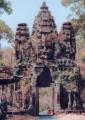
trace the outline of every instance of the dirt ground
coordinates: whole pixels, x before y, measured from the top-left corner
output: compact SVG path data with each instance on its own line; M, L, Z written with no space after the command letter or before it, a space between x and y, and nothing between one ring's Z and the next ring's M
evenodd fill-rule
M43 118L43 119L41 117L37 118L36 117L32 117L28 115L22 116L24 115L20 116L21 115L17 116L10 117L7 119L6 120L85 120L85 114L80 115L78 114L61 114L59 115L58 115L52 118L48 118L48 119L44 117Z
M15 116L16 115L8 117L7 118L6 120L34 120L34 118L28 115L17 115Z
M57 116L58 118L58 120L85 120L85 114L80 115L78 114L62 114ZM57 120L57 119L56 118L56 120Z

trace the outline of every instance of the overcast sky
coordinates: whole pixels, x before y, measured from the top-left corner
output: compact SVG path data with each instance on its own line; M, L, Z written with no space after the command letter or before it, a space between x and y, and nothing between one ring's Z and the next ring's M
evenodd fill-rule
M61 27L62 23L66 22L67 20L67 16L68 16L70 11L69 9L62 6L61 4L61 0L8 0L11 2L13 10L13 13L10 15L4 14L1 16L1 20L2 19L11 27L14 32L16 31L17 24L22 22L26 22L28 25L30 32L32 31L32 28L35 17L38 13L41 5L42 5L43 1L45 1L50 10L52 15L53 15L57 26L57 30L59 31ZM8 45L6 44L8 43L4 43L4 46Z

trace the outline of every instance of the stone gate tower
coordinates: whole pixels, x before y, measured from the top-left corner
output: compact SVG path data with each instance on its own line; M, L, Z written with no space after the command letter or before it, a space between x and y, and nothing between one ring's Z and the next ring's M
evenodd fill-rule
M15 42L16 44L16 57L19 62L22 63L20 67L22 67L24 64L23 64L25 61L25 67L27 68L23 70L25 71L30 70L31 67L32 69L31 73L25 74L25 78L26 77L31 81L30 85L32 86L33 91L35 91L35 97L36 95L35 102L35 107L37 111L36 115L39 111L38 110L39 106L38 102L38 94L39 96L38 89L35 88L44 87L50 87L48 86L53 85L55 86L54 91L55 95L54 95L56 99L55 98L54 104L55 102L55 108L59 109L60 100L63 105L64 103L66 108L68 107L67 102L66 96L64 96L63 103L59 98L57 103L56 100L59 97L60 93L60 85L62 84L67 91L70 91L71 94L71 90L77 91L78 89L77 85L76 84L76 77L78 80L79 69L78 69L76 64L75 63L76 45L75 42L75 32L71 24L72 23L67 22L63 24L62 28L60 33L58 33L56 29L56 25L53 17L47 6L45 2L43 2L42 7L41 5L40 11L36 17L33 25L32 34L29 39L29 33L26 24L19 24L17 29ZM73 89L70 85L71 82L73 85ZM31 74L31 76L29 79L29 74ZM69 107L71 103L72 102L69 102ZM62 104L61 106L64 110L65 108L64 109ZM72 78L72 82L71 80Z

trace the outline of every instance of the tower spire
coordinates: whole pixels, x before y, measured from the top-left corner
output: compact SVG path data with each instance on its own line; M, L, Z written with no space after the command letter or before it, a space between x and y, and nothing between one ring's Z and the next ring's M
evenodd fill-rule
M41 8L47 8L47 7L45 0L42 4Z
M45 2L43 2L41 8L40 12L38 14L35 19L33 27L32 33L35 34L36 37L36 35L41 36L42 39L42 35L46 35L45 36L56 31L56 26L53 16L51 14L51 12L50 12L48 7Z

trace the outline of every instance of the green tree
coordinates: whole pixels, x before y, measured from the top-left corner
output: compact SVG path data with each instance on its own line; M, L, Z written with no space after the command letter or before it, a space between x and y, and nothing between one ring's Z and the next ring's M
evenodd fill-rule
M0 40L3 38L10 40L14 39L13 38L13 33L10 27L2 20L0 20ZM4 13L5 12L9 14L13 13L12 12L11 3L9 1L5 0L0 0L0 15Z
M3 14L5 12L9 14L11 14L12 11L11 4L9 1L5 0L0 0L0 14Z
M75 15L79 16L85 13L84 6L85 8L85 1L83 0L61 0L62 5L64 5L66 7L70 6L70 7L72 11Z
M76 32L77 42L76 40L77 44L77 47L78 49L84 45L85 43L85 0L61 0L62 5L64 5L66 7L70 7L70 8L72 12L73 13L69 16L71 17L70 21L72 22Z
M14 37L14 35L12 29L2 20L0 20L0 63L2 63L2 57L1 44L1 40L6 39L4 40L8 40L8 42L12 41ZM0 15L4 13L11 14L12 12L11 3L9 1L5 0L0 0Z
M14 34L13 36L13 32L9 26L2 20L0 20L0 40L4 38L5 39L11 41L9 40L13 40ZM5 0L0 0L0 14L3 14L5 12L9 14L13 13L12 12L11 3L9 1Z
M1 48L1 41L4 39L8 41L8 42L12 42L14 38L14 36L13 32L9 26L7 25L6 24L3 20L0 20L0 64L4 63L3 62L2 57L2 53L3 55Z
M9 26L2 20L0 20L0 39L4 39L3 38L9 41L9 42L13 40L14 35L13 32Z
M83 0L61 0L62 5L65 5L63 6L68 7L69 6L72 12L71 17L73 16L72 22L73 22L76 29L77 30L82 29L83 32L85 28L85 8L84 4L85 6L85 1Z

